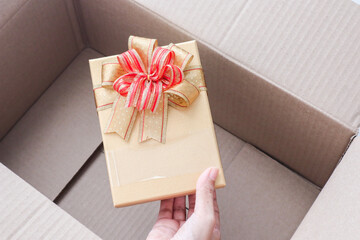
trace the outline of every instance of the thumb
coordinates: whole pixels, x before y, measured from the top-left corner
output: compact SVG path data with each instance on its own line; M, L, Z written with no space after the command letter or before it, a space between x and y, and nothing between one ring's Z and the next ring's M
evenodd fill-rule
M202 173L198 179L196 187L196 194L195 213L202 219L206 220L211 221L211 223L215 221L214 210L214 200L215 182L219 172L219 168L208 168Z
M172 239L201 240L207 240L212 238L212 235L215 224L214 201L215 181L217 177L219 170L216 168L208 168L202 173L198 179L196 187L196 199L194 212L191 216L179 230L176 234Z

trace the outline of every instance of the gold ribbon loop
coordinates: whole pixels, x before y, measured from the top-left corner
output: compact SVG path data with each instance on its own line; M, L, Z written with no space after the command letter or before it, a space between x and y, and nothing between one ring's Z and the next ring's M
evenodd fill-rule
M166 91L166 92L169 96L169 102L171 106L178 107L186 107L190 106L193 101L197 98L199 94L199 90L193 85L187 81L185 79L183 82L173 87Z
M136 50L145 66L145 69L149 69L148 68L151 62L152 54L154 50L157 46L158 44L156 39L152 39L144 38L140 37L130 36L128 42L128 46L129 50L134 49Z
M175 58L174 64L180 67L181 70L185 70L184 69L193 58L193 55L182 49L174 44L171 43L167 48L172 51L174 51L176 57Z
M195 65L196 66L191 66L191 68L186 68L184 71L184 76L186 80L200 90L206 90L206 88L203 71L201 66Z
M111 61L112 62L107 62L103 63L102 68L102 86L112 88L113 84L114 81L119 77L125 73L122 69L119 63Z

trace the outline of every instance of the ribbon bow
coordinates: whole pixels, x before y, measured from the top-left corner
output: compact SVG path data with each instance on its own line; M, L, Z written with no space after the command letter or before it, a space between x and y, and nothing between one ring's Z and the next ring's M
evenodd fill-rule
M151 62L146 70L144 65L139 55L135 49L132 49L122 54L117 57L119 64L126 73L114 81L113 86L114 90L118 92L122 96L127 96L125 106L128 107L134 106L140 111L150 108L153 113L157 107L163 92L171 87L180 83L183 79L183 72L179 67L173 64L174 62L175 53L168 49L158 47L153 51Z
M193 55L171 43L167 48L157 47L157 40L130 36L128 44L129 50L117 56L118 63L112 60L104 62L102 66L102 82L100 86L94 88L97 110L99 111L112 107L108 122L105 128L105 133L117 133L126 141L129 139L131 131L138 113L141 114L139 141L142 142L151 138L165 144L166 135L167 113L168 105L180 109L187 107L196 99L199 94L200 90L206 90L201 66L197 65L191 64Z

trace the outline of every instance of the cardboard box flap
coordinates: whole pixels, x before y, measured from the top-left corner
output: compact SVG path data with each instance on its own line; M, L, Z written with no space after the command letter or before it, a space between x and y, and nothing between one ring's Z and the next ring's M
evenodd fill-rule
M239 64L249 68L311 104L337 119L347 127L355 129L360 125L360 81L358 81L360 56L359 52L360 44L359 40L360 6L353 1L347 0L342 0L330 2L326 1L270 1L252 0L246 1L242 0L224 4L220 2L211 5L205 0L199 1L195 4L190 1L155 1L137 0L135 1L159 15L171 23L176 25L210 45Z
M1 239L95 239L101 239L56 205L0 163L0 223L0 235Z
M54 199L99 145L102 141L98 125L98 121L93 99L92 88L88 66L88 59L102 56L89 48L82 52L31 108L4 139L0 142L0 150L1 162L49 198Z
M360 207L359 203L360 195L360 140L359 135L355 138L341 161L309 211L293 236L292 240L312 239L323 240L332 240L343 239L352 240L359 239L360 233L359 223L360 221Z
M246 6L250 0L230 0L225 3L220 1L212 2L210 4L208 0L199 0L195 3L190 0L182 0L184 1L176 0L171 2L173 3L157 0L151 2L144 0L135 0L136 3L146 8L162 17L174 25L176 25L193 35L197 38L210 44L213 46L218 46L230 32L228 31L234 27L234 22L239 16Z

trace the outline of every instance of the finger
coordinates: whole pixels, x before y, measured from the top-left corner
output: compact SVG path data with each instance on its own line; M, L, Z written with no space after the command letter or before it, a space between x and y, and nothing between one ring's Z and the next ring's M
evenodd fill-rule
M173 212L173 219L180 221L184 221L186 218L186 210L185 206L186 200L185 196L183 197L178 197L174 199Z
M158 219L164 219L164 218L168 219L172 219L173 213L173 206L174 200L173 198L171 199L162 200L160 206L159 212Z
M220 217L219 208L217 202L216 190L215 192L214 190L213 201L214 208L215 220L215 224L213 234L213 240L219 240L221 239L220 230Z
M214 199L213 199L215 188L215 181L217 177L219 170L216 168L209 168L203 172L200 176L197 182L196 189L196 195L195 212L196 214L205 218L209 218L209 220L214 220Z
M188 196L189 203L189 207L187 219L188 217L189 219L194 212L195 205L196 199L196 194L193 194Z
M215 180L218 174L219 169L213 168L209 168L202 173L199 178L197 182L196 191L196 196L189 196L189 208L193 207L193 198L195 201L195 206L194 211L189 220L189 218L183 226L177 233L174 237L174 239L212 239L214 235L215 218L214 203Z

